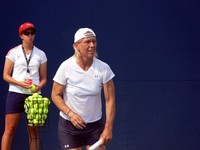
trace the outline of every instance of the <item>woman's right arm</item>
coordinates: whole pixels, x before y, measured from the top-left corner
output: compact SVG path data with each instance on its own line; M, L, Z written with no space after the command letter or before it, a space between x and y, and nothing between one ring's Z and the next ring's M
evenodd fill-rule
M14 64L11 60L10 61L7 57L4 64L3 77L3 79L7 82L11 84L14 84L20 86L24 88L30 88L30 84L27 83L23 81L18 81L12 78L11 73L13 69Z
M51 96L52 100L54 103L58 108L58 109L67 115L71 122L75 127L79 129L83 129L85 126L86 122L77 114L72 111L65 103L62 98L62 94L64 89L64 86L56 82L53 83L53 84Z
M53 83L53 84L51 96L52 100L59 110L66 114L67 115L70 110L70 109L64 102L62 98L62 94L64 89L64 86L60 84L59 84L56 82Z

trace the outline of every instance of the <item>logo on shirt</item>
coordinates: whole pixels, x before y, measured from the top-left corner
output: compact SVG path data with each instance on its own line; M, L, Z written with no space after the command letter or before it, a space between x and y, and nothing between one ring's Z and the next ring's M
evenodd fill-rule
M65 145L64 146L65 150L67 148L69 148L69 144Z

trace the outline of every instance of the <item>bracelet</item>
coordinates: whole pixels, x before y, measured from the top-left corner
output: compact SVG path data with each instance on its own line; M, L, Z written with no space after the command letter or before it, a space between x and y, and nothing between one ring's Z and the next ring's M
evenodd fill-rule
M70 112L68 116L70 118L75 114L71 111Z
M66 114L68 117L68 115L71 110L72 109L69 109Z

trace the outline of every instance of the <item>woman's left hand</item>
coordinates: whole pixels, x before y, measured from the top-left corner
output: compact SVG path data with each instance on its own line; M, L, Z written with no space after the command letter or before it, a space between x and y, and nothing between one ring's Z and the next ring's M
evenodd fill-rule
M30 90L32 93L36 93L41 90L41 87L39 85L35 85L33 84L31 88L30 89Z

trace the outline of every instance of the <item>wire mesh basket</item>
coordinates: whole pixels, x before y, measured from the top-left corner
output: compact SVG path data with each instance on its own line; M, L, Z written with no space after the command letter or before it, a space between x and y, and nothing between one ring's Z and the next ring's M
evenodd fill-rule
M44 126L46 122L48 116L50 101L47 97L41 97L43 96L37 93L34 93L34 94L26 98L24 102L24 106L26 115L27 122L29 126Z

